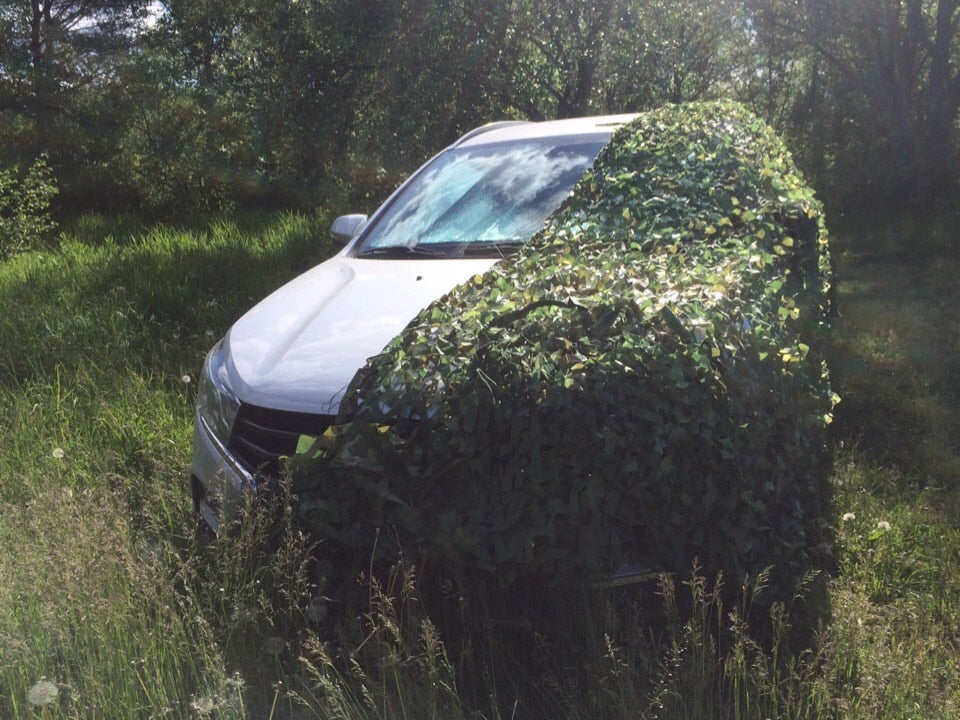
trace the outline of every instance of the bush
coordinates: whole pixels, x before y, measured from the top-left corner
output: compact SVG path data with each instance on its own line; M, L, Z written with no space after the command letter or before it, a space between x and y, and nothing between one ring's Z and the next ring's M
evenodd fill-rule
M736 104L679 105L643 115L614 136L570 197L522 252L454 290L425 310L356 376L342 405L340 421L293 464L303 517L318 533L356 551L386 554L413 547L430 564L498 574L505 582L531 572L561 581L603 575L626 563L683 573L697 557L708 575L720 570L737 579L775 564L771 585L784 596L828 542L824 513L828 502L824 431L835 399L814 340L830 311L829 257L821 209L772 130Z
M56 223L51 219L50 210L51 200L59 192L45 157L41 157L23 174L16 165L10 170L0 170L0 262L25 249L38 245L48 233L56 228Z

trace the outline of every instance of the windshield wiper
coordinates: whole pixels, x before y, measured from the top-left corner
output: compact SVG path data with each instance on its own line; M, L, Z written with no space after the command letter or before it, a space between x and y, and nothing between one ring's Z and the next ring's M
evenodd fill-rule
M411 246L399 245L395 246L374 247L365 249L356 256L360 258L399 259L432 258L445 258L450 256L449 250L443 250L422 246Z
M505 257L512 254L527 241L523 238L500 238L495 240L480 240L462 244L458 256L467 257L483 257L496 258Z
M362 251L356 256L359 258L400 259L433 258L444 258L451 259L468 257L473 258L501 258L510 255L526 241L522 238L502 238L494 240L485 240L432 243L423 243L413 246L389 246L369 248Z

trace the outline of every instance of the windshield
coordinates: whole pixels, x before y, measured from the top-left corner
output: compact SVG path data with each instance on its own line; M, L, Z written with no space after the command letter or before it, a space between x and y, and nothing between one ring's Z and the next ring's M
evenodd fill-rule
M528 240L543 224L546 218L563 200L591 164L605 142L580 137L517 141L454 149L441 154L417 175L368 231L358 251L358 257L425 257L499 256Z

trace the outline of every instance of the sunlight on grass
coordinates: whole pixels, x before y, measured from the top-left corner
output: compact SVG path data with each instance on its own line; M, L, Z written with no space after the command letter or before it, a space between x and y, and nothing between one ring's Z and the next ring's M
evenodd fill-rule
M0 584L0 658L0 687L14 716L26 710L23 704L40 677L47 677L63 691L47 702L62 705L69 715L111 716L116 711L142 709L157 713L188 699L189 693L223 685L223 666L208 631L175 591L162 563L149 561L148 555L134 538L126 510L115 498L94 492L68 492L52 489L41 491L14 516L5 508L6 521L0 531L0 543L17 551L0 555L0 577L18 582Z
M206 700L214 699L219 718L242 714L240 686L226 668L222 638L214 634L215 620L184 580L195 567L189 493L186 479L195 386L182 379L197 372L208 347L239 312L329 248L318 228L324 224L300 215L258 219L256 233L222 222L203 232L137 228L132 236L106 222L87 219L84 238L63 237L59 251L28 253L0 265L0 303L14 311L0 315L0 540L7 551L0 558L0 717L29 716L31 699L53 682L59 695L41 708L52 717L113 717L194 716Z

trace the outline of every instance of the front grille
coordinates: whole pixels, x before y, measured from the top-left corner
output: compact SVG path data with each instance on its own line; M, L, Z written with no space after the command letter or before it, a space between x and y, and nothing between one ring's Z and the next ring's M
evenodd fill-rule
M335 416L330 415L276 410L246 404L242 404L237 414L227 449L253 474L277 477L280 473L279 457L291 456L295 453L298 441L301 435L316 436L322 434L335 420Z

